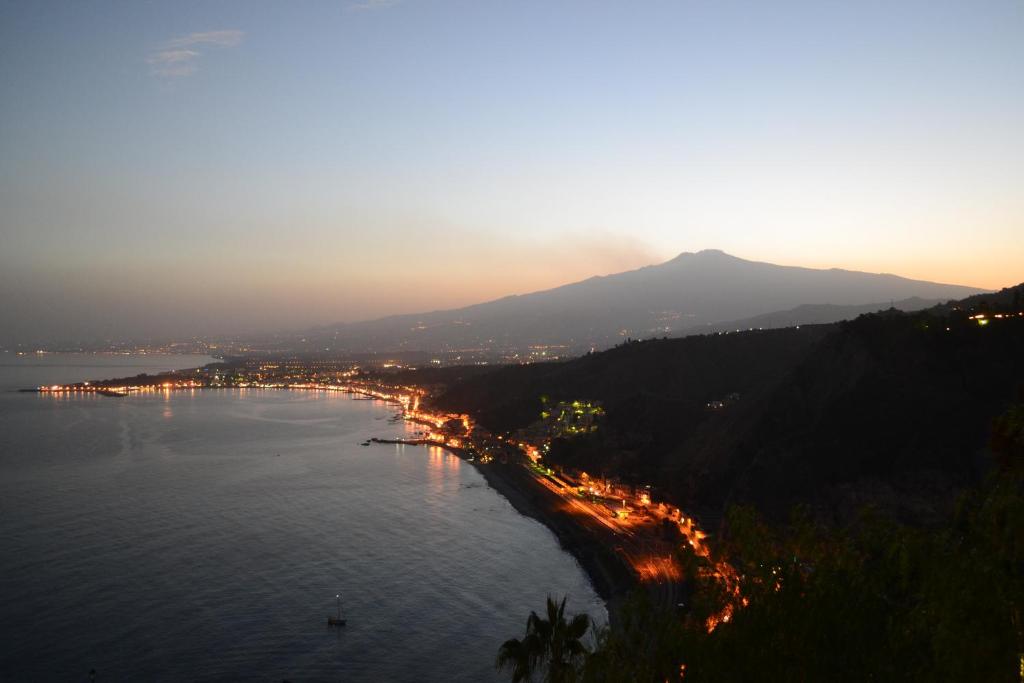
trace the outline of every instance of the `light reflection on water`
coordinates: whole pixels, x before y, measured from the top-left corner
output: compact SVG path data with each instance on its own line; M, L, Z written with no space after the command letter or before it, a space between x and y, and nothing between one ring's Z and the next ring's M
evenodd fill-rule
M471 467L442 449L386 445L359 446L363 438L410 435L419 427L388 423L393 407L334 394L255 390L192 391L127 397L0 394L0 643L0 680L75 680L96 667L100 680L284 680L494 680L493 657L500 641L519 633L530 609L540 609L547 592L570 594L570 606L603 616L603 607L574 560L560 550L553 536L536 522L518 516ZM327 631L324 622L340 590L350 624L342 631Z

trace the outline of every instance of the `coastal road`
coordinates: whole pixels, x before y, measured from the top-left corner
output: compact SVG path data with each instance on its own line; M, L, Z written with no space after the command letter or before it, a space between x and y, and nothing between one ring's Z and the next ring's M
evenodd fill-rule
M581 525L611 544L617 552L633 570L640 583L648 590L653 602L669 608L675 608L682 594L683 571L674 557L672 544L659 538L658 522L646 523L615 517L607 506L582 499L573 488L559 484L527 467L532 479L564 502L566 511Z

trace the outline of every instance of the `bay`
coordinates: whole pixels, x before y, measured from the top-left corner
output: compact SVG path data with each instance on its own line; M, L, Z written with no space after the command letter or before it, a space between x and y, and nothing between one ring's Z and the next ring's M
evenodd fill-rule
M365 438L406 435L413 427L389 420L395 410L384 403L313 391L209 390L158 393L118 398L90 395L65 397L12 392L15 387L134 374L201 364L204 358L74 356L17 357L0 357L0 549L0 680L84 680L93 668L99 681L156 680L466 680L504 680L492 669L496 650L504 639L521 634L529 610L542 608L546 595L569 596L569 608L606 622L606 610L577 563L544 526L515 512L472 466L440 449L389 445L359 446ZM335 610L335 594L341 594L348 626L328 630L325 618Z

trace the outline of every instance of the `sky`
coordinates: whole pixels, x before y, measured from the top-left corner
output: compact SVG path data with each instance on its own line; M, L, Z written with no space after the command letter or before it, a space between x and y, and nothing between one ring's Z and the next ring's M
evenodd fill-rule
M0 2L0 343L251 333L458 306L668 260L681 252L715 247L744 258L811 267L839 267L996 289L1024 281L1024 3L1019 0L804 2L677 0L671 2L367 0L324 2Z

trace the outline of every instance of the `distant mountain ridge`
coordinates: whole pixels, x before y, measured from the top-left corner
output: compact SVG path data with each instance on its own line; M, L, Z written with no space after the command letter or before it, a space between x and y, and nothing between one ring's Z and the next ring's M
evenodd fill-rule
M856 305L814 304L804 304L785 311L778 311L740 320L711 324L687 331L694 333L731 332L759 329L772 329L805 325L830 323L853 319L861 315L891 309L907 312L918 311L945 303L944 299L925 299L918 297L911 297L903 300Z
M500 348L523 348L530 345L562 345L576 351L609 347L628 337L643 338L679 335L698 328L787 310L804 305L860 306L915 297L933 301L957 299L985 291L976 288L914 280L888 274L875 274L836 269L815 269L744 260L715 249L693 253L685 252L667 262L607 276L599 276L547 290L508 297L456 309L390 317L357 323L330 325L306 334L311 347L324 346L325 340L336 350L363 351L429 351L479 347Z

